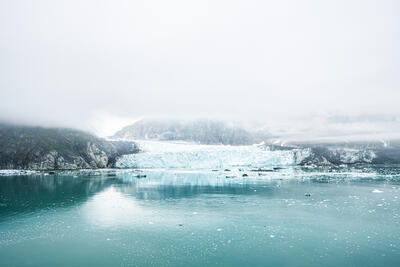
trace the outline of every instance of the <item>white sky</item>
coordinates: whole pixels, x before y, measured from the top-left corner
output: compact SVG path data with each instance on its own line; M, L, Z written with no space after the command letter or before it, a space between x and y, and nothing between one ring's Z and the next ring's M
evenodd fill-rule
M0 119L16 122L74 127L104 133L113 131L121 125L141 117L154 116L185 118L211 118L233 120L255 120L259 122L287 121L323 114L400 114L400 2L395 0L325 0L299 0L261 1L207 0L196 1L182 0L114 0L110 1L92 0L34 0L0 0Z

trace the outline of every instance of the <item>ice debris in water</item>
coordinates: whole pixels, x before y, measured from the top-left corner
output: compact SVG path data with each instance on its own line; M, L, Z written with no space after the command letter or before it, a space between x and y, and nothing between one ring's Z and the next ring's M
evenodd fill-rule
M33 175L38 176L42 175L46 176L48 175L71 176L75 178L82 176L88 176L111 177L115 177L118 175L126 174L140 178L146 177L147 175L138 170L120 169L79 169L77 170L69 170L45 171L23 170L0 170L0 176L12 176Z
M383 193L383 191L376 189L375 189L371 192L374 193Z
M115 165L120 168L186 168L203 169L208 168L210 169L243 166L253 167L274 166L289 166L298 164L305 158L310 155L310 149L302 149L282 150L272 151L263 149L256 145L242 146L214 145L202 145L186 143L178 143L151 141L137 141L144 152L135 154L125 155L119 158Z
M40 173L36 171L26 170L0 170L0 176L13 176L26 175L30 175Z

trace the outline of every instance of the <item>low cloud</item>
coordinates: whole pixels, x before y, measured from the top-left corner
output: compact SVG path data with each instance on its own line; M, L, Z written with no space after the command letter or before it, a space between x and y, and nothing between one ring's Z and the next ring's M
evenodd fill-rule
M264 125L281 135L325 136L375 132L390 135L398 130L398 121L388 123L380 119L375 122L345 122L332 119L340 117L359 118L363 116L397 116L400 112L400 55L398 1L341 1L323 2L315 0L301 1L290 0L277 2L255 1L158 1L98 1L3 1L0 5L0 119L4 121L50 126L64 126L78 128L106 135L123 125L144 117L156 117L186 119L206 118L245 122Z

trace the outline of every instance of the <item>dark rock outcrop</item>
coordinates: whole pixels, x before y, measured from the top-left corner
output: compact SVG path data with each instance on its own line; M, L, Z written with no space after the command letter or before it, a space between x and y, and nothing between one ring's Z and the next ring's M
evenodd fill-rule
M85 132L69 129L20 126L0 124L0 169L19 169L42 170L71 169L96 168L102 168L113 167L118 157L124 154L129 154L138 152L138 147L132 142L107 141Z

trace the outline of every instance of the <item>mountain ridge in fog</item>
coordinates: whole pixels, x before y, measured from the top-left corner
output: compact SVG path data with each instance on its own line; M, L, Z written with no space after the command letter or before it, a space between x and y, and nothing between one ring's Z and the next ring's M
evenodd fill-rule
M194 142L202 144L243 145L249 145L261 142L268 138L269 136L267 132L261 132L247 129L244 127L231 123L213 120L194 120L190 121L168 120L144 119L127 126L126 126L112 136L111 139L126 139L130 140L139 139L149 139L165 141L185 141Z
M189 141L201 144L219 144L221 149L225 148L221 145L250 145L258 143L257 148L266 151L304 151L308 156L297 164L303 166L315 166L332 167L344 165L353 165L400 164L400 139L383 142L379 141L317 142L280 142L270 135L251 130L229 123L205 121L183 122L173 122L167 121L159 122L143 120L126 127L112 138L117 139L145 139L167 141ZM40 170L67 169L96 168L114 167L122 155L140 152L140 148L133 142L121 142L121 140L107 140L99 138L86 132L64 128L51 128L8 125L0 125L0 169L17 169ZM208 153L207 146L199 146L204 153ZM215 150L219 146L213 146Z
M277 121L269 121L254 123L250 121L246 122L235 122L219 120L203 119L184 120L160 118L152 118L142 119L117 131L111 138L118 139L144 139L186 141L197 142L203 144L218 144L245 145L263 142L274 144L323 144L346 143L379 143L389 146L392 140L400 140L400 116L393 114L380 115L376 114L365 114L357 116L342 115L326 116L320 115L311 117Z

